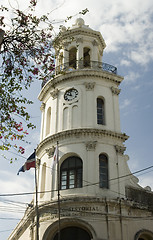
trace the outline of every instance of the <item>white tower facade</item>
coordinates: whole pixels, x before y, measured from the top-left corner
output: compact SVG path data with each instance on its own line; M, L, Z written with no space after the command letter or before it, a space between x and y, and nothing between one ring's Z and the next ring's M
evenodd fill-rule
M43 103L41 104L42 118L40 143L36 151L39 164L38 174L39 178L38 181L39 227L39 238L45 240L54 240L58 239L60 230L60 240L89 240L93 239L98 240L133 240L148 240L153 239L153 223L147 219L152 217L152 211L148 207L148 202L145 203L145 207L140 206L140 200L137 204L130 199L137 201L137 196L143 193L144 199L149 199L148 194L137 184L138 179L131 174L127 164L128 156L124 154L125 149L124 142L129 138L126 134L121 132L120 125L119 100L119 95L120 91L119 86L124 77L117 75L117 69L111 65L102 63L102 57L105 46L104 40L100 33L91 29L85 25L83 19L77 19L75 24L68 31L63 27L60 37L61 41L61 47L56 49L56 64L55 77L43 85L38 99ZM35 228L35 211L27 209L27 227L17 239L36 239ZM53 155L58 142L58 153L59 169L57 164L51 169L54 156ZM23 221L17 228L21 228Z
M125 194L125 182L118 184L118 176L127 174L127 156L118 153L125 151L124 142L128 137L120 131L120 122L118 96L120 91L118 87L123 78L116 74L116 68L110 65L102 64L102 55L105 47L105 43L100 33L92 30L88 27L84 25L83 19L77 19L76 23L70 31L63 30L62 38L63 49L57 50L56 67L56 77L44 86L39 96L40 101L42 101L42 117L41 140L37 150L37 155L40 160L41 158L39 188L40 192L47 191L51 189L57 189L57 172L55 168L52 174L46 170L46 166L50 168L52 160L48 153L52 153L57 141L59 142L59 151L60 167L66 158L76 157L80 159L82 165L80 178L79 180L75 174L74 181L70 181L69 170L66 173L66 182L62 181L62 172L60 172L60 184L63 196L71 195L78 196L95 196L104 197ZM50 200L58 197L55 191L50 195L42 194L42 200ZM106 165L104 168L106 172L99 175L99 160L102 158ZM103 66L109 70L103 71ZM92 183L97 183L98 188ZM111 192L112 188L117 193ZM83 185L90 185L84 188ZM109 179L115 179L110 182ZM47 171L49 175L46 177ZM46 180L50 177L50 181Z

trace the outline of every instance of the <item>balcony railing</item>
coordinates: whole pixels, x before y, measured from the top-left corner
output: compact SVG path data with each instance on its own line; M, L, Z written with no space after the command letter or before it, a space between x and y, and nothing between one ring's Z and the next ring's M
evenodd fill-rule
M73 61L66 63L60 65L55 68L55 75L61 74L65 72L75 71L81 69L87 69L100 70L108 72L115 74L117 74L117 68L109 64L103 62L93 61L86 61L81 60L77 61ZM42 88L46 83L47 81L44 81L42 84Z
M80 60L78 61L73 61L69 63L66 63L62 64L55 68L55 75L56 75L64 71L72 71L80 69L88 69L101 70L109 72L116 74L117 74L117 68L109 64L101 62L95 61L86 61Z

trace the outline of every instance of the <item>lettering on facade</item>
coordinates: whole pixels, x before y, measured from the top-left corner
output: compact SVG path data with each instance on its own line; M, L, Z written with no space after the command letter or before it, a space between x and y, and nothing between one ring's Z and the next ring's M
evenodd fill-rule
M93 207L89 206L81 206L79 207L71 207L67 210L72 211L79 211L77 212L84 211L90 211L88 212L98 211L99 209L99 208L97 205L96 207L92 206Z
M94 212L94 214L99 213L99 206L73 206L71 207L65 207L64 209L64 207L60 209L60 215L61 217L76 216L91 216ZM58 218L58 209L51 210L51 214L49 218L49 219L53 219ZM46 216L48 220L48 213L43 213L41 216L46 218Z

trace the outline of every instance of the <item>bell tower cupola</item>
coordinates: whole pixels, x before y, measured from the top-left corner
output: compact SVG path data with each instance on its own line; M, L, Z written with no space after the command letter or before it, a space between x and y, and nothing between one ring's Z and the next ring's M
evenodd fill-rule
M73 26L68 30L67 31L64 26L61 28L60 39L62 38L60 49L56 48L56 65L57 69L56 74L59 70L74 69L80 69L87 68L98 67L102 60L103 51L106 46L103 38L100 33L100 32L92 30L89 26L85 25L84 21L82 18L78 18Z

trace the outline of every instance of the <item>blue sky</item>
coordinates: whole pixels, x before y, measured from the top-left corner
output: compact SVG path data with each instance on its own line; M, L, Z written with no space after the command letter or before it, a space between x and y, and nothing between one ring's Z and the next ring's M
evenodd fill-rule
M125 143L126 148L126 154L130 157L128 164L132 172L148 167L153 165L152 149L153 149L153 57L153 4L152 0L108 0L67 0L63 1L49 0L38 0L38 5L37 12L50 12L55 9L51 14L51 20L61 21L68 16L73 15L83 9L88 8L90 12L84 16L85 23L95 30L100 31L106 43L106 49L104 50L103 61L117 67L118 69L118 74L124 77L124 80L120 86L121 91L119 100L120 102L120 112L121 128L123 132L130 136L129 140ZM35 82L26 94L30 98L34 101L34 105L29 108L34 123L39 127L30 134L27 139L32 144L26 144L26 152L23 157L18 157L18 161L12 164L3 158L2 153L9 157L13 154L4 152L0 153L0 160L1 164L0 175L0 194L5 193L30 192L34 191L34 176L32 170L18 176L16 174L18 170L22 165L27 157L31 154L39 142L39 130L41 113L39 108L40 104L37 99L40 89L40 82ZM32 196L27 196L23 197L0 197L0 240L6 240L12 230L16 225L18 221L10 218L20 218L25 208L27 203L31 201ZM153 188L153 168L149 171L145 171L140 174L136 175L140 181L139 183L144 187L148 185ZM18 4L25 5L29 2L27 1L18 0ZM76 15L67 25L71 26L77 17ZM24 204L14 203L11 202L6 204L6 200L25 203ZM54 24L55 31L58 31L58 24ZM14 5L17 3L13 0L10 4Z

